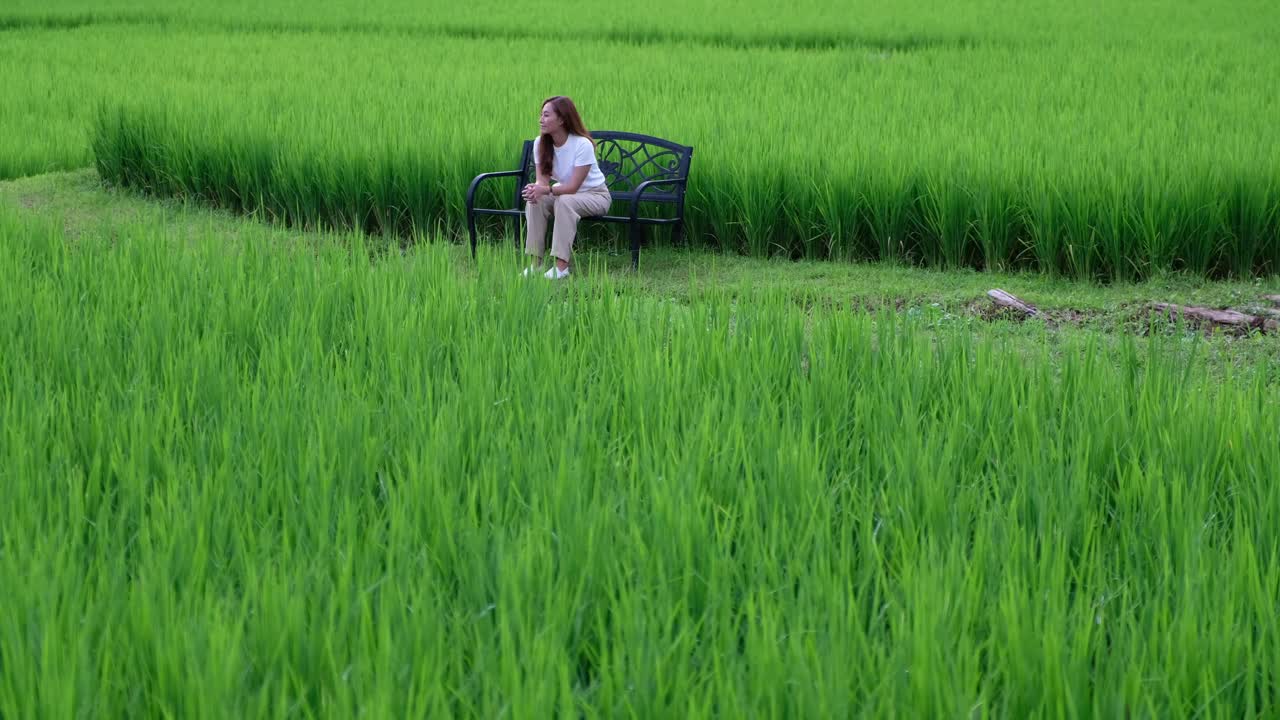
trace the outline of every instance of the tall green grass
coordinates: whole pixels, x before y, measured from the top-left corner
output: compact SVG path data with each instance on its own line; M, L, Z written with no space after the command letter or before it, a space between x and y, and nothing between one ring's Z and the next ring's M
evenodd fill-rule
M201 81L201 74L181 52L181 45L154 29L142 31L131 28L88 28L76 30L34 30L24 29L0 30L0 82L5 88L5 101L0 104L0 180L93 165L90 130L94 109L100 101L128 96L132 88Z
M1222 3L1153 3L1142 0L1115 0L1106 4L1033 0L1014 4L993 0L909 0L889 5L868 0L796 0L783 12L762 0L688 0L677 13L657 11L650 4L582 3L580 12L567 13L554 0L537 0L515 5L497 0L478 0L466 4L409 0L295 0L196 2L189 0L9 0L0 11L0 27L74 27L115 24L148 25L201 30L440 34L477 38L595 39L637 43L687 41L735 47L775 46L792 48L857 47L900 49L966 45L989 40L1017 43L1083 38L1122 43L1160 39L1197 43L1206 39L1271 43L1280 38L1275 5L1267 0L1232 0Z
M88 27L66 31L9 30L0 46L0 72L13 92L0 111L0 176L8 177L93 163L92 140L105 176L161 191L205 196L220 203L302 223L383 229L458 230L463 188L475 172L511 165L514 147L530 133L529 107L552 92L570 92L582 101L592 126L647 129L698 146L690 204L693 237L733 251L810 257L899 259L945 266L1028 268L1086 278L1143 278L1172 268L1212 276L1274 273L1280 265L1280 158L1274 142L1280 107L1258 78L1278 75L1267 9L1242 0L1204 14L1193 7L1160 12L1129 2L1090 12L1074 5L1020 8L997 18L998 7L982 2L946 14L925 3L894 10L842 9L814 2L770 26L785 42L769 40L757 5L698 13L699 21L631 23L628 9L609 16L609 34L634 26L644 46L601 41L586 48L598 60L520 85L516 69L557 41L509 14L415 9L388 0L358 24L353 6L331 2L282 25L287 2L248 8L120 3L99 8L86 22L151 13L158 25ZM819 53L763 47L825 47L800 43L812 22L838 33L918 31L952 40L886 52L851 35ZM47 8L50 18L77 18L77 4L61 2ZM8 10L15 24L32 15L19 3ZM448 28L471 17L484 29Z
M1280 398L1273 377L1221 367L1221 381L1205 380L1200 339L1122 339L1115 348L1081 335L1003 337L930 327L906 317L806 309L775 293L681 304L623 290L588 272L565 285L516 280L514 257L488 249L478 270L438 243L382 250L358 235L300 246L256 225L236 234L171 235L186 223L120 221L110 232L64 237L59 217L33 223L3 209L0 223L0 481L0 714L6 717L183 715L582 716L1193 716L1233 718L1274 714L1277 700L1280 486Z
M1128 279L1176 269L1212 276L1280 271L1280 146L1272 142L1280 109L1258 77L1280 73L1275 54L1260 47L1204 40L1194 55L1174 40L1117 46L1074 38L1036 48L992 46L886 54L837 50L807 53L668 45L659 63L652 48L588 42L581 51L598 61L560 64L556 73L521 76L519 69L548 48L541 42L381 39L352 48L348 37L320 35L185 39L208 67L192 63L205 84L157 82L128 100L108 100L95 117L95 159L103 178L159 193L204 197L221 205L294 223L381 231L461 227L464 188L476 173L511 167L543 96L562 91L577 97L591 127L643 131L696 146L688 207L691 236L735 251L792 256L897 259L949 267L1029 268L1081 278Z

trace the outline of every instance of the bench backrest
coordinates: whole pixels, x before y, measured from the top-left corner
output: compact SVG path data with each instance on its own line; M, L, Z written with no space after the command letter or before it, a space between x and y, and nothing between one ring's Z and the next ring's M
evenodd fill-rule
M616 131L592 131L598 163L615 201L634 198L635 189L643 182L649 180L684 177L688 175L694 148L663 139L640 134ZM685 191L684 185L652 186L644 192L643 202L683 203ZM523 145L520 164L525 173L516 190L515 205L521 207L520 190L524 184L535 182L533 140L526 140Z

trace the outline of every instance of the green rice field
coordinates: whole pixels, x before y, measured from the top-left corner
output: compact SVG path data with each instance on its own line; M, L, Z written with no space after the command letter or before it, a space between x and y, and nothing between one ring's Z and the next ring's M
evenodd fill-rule
M1280 104L1268 78L1280 76L1280 9L1268 2L961 3L804 0L785 13L759 0L674 7L332 0L204 3L145 0L9 0L0 14L0 372L0 717L566 717L1253 718L1280 714L1280 341L1274 333L1227 335L1158 320L1144 309L1151 300L1236 308L1280 292ZM654 232L634 274L607 229L584 233L572 281L519 280L522 260L498 225L488 226L475 262L463 245L463 193L474 174L513 167L545 96L571 94L591 128L639 131L694 145L687 246ZM987 287L1005 287L1040 302L1044 316L1018 322L983 311Z
M9 10L11 66L51 47L63 49L27 81L29 102L75 127L51 126L47 149L26 139L44 134L42 113L15 106L17 172L94 161L105 179L159 193L200 197L234 209L310 226L447 232L460 226L465 185L478 172L512 167L543 97L559 91L577 97L591 127L638 130L695 146L689 205L693 241L756 256L896 260L942 267L1030 269L1085 279L1140 279L1171 270L1210 276L1272 274L1280 269L1280 102L1262 78L1280 76L1280 17L1273 5L1241 2L1210 14L1173 4L1123 3L1092 18L1087 8L1037 7L1003 14L998 4L977 2L971 14L923 3L904 13L828 4L774 23L763 5L747 11L737 32L738 13L708 10L699 24L619 15L602 26L574 18L559 33L579 32L583 62L521 76L560 36L503 12L462 9L428 12L393 3L358 24L354 6L328 2L309 17L288 3L250 11L138 4ZM48 29L60 17L79 24L69 30Z
M390 260L353 237L307 248L275 243L268 230L176 240L158 222L122 225L108 239L67 241L58 225L17 221L4 217L3 290L3 488L0 586L8 587L0 640L0 705L7 715L521 715L1087 715L1182 716L1206 704L1228 717L1276 707L1277 547L1280 398L1272 375L1234 370L1208 381L1196 342L1003 339L889 315L810 310L775 292L683 304L619 292L605 276L561 289L489 271L460 279L447 255L429 244Z

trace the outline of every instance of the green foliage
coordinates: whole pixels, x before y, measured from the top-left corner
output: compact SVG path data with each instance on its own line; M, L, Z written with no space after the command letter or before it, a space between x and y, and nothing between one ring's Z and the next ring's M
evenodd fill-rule
M1176 269L1208 275L1271 273L1280 267L1280 154L1256 132L1270 97L1255 78L1280 71L1272 54L1225 46L1212 48L1215 58L1235 60L1232 72L1186 61L1177 43L1116 50L1083 39L1018 50L995 43L962 49L939 48L884 55L840 49L812 52L671 45L663 49L682 60L673 77L652 67L653 47L587 42L581 52L602 62L566 64L559 72L520 79L518 68L546 46L540 41L377 38L353 54L344 36L257 35L209 38L199 35L170 42L210 45L210 51L186 60L190 75L218 82L157 81L145 92L99 104L92 133L98 169L108 180L158 193L201 197L224 206L295 224L384 232L461 228L463 193L475 173L512 167L520 142L533 135L538 101L558 91L576 97L591 127L637 130L696 146L688 207L690 236L719 247L759 256L903 260L942 267L1027 268L1079 278L1138 279ZM498 182L483 200L509 203L510 186Z
M810 0L781 15L768 4L697 1L680 14L655 14L645 5L612 6L547 23L528 19L555 14L552 6L488 2L422 5L389 0L357 5L341 0L234 5L142 0L15 2L0 11L7 30L0 63L10 94L0 112L0 177L97 163L109 179L190 195L293 223L401 232L459 229L463 190L477 172L511 166L520 141L532 135L537 101L559 91L578 98L591 127L637 129L697 146L690 196L690 237L710 246L759 256L899 260L945 267L1032 269L1074 278L1143 279L1171 270L1242 277L1280 271L1280 144L1280 109L1263 78L1279 76L1275 4L1237 0L1223 6L1169 7L1126 1L1087 7L1081 4L968 2L960 6L917 0L902 6ZM571 40L586 60L558 58L554 50Z
M1280 76L1276 4L1257 0L1213 4L800 1L781 14L772 3L690 0L670 14L646 5L474 2L11 0L0 11L0 178L92 164L107 181L290 225L370 231L310 237L208 214L167 218L173 206L118 193L90 208L31 179L0 192L0 713L0 717L280 716L467 717L1243 717L1275 715L1278 698L1280 393L1266 343L1162 331L1143 337L962 321L950 313L989 285L987 276L882 266L833 268L698 254L687 289L674 288L685 255L657 253L667 271L617 280L588 268L566 284L518 280L512 257L487 243L476 266L439 241L402 245L378 234L456 240L466 184L477 172L510 167L545 95L574 95L592 128L637 130L696 145L688 235L703 244L753 256L862 259L1046 274L997 276L1086 309L1139 300L1161 288L1207 302L1260 294L1261 282L1198 287L1192 277L1280 271L1280 106L1265 79ZM867 313L846 308L904 298L946 297L943 310ZM12 208L14 199L47 215L37 222ZM1062 278L1119 280L1106 290Z
M1082 336L1001 338L898 316L803 308L779 291L678 303L621 289L602 273L559 284L515 279L515 264L486 246L479 272L460 269L447 247L424 242L403 253L355 235L290 246L261 226L173 238L170 223L120 220L109 234L66 237L56 222L26 222L0 211L0 384L0 714L73 717L327 715L525 717L628 714L642 717L763 716L1256 716L1276 708L1280 564L1273 529L1280 520L1280 395L1266 373L1203 378L1202 339L1158 335L1108 348Z

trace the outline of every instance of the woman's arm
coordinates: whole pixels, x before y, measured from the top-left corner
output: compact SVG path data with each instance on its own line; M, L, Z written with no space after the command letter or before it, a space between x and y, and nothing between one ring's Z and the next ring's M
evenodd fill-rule
M552 195L550 179L539 170L535 169L536 178L535 183L526 185L523 190L522 193L526 201L533 201L543 195Z
M533 152L535 175L535 183L526 185L522 191L522 194L526 201L532 201L542 194L551 195L551 179L542 172L540 165L537 161L538 153L538 149L540 138L535 138L533 148Z
M572 194L577 192L590 171L591 165L587 165L575 167L572 177L567 182L561 183L553 187L552 192L553 195L559 195Z

